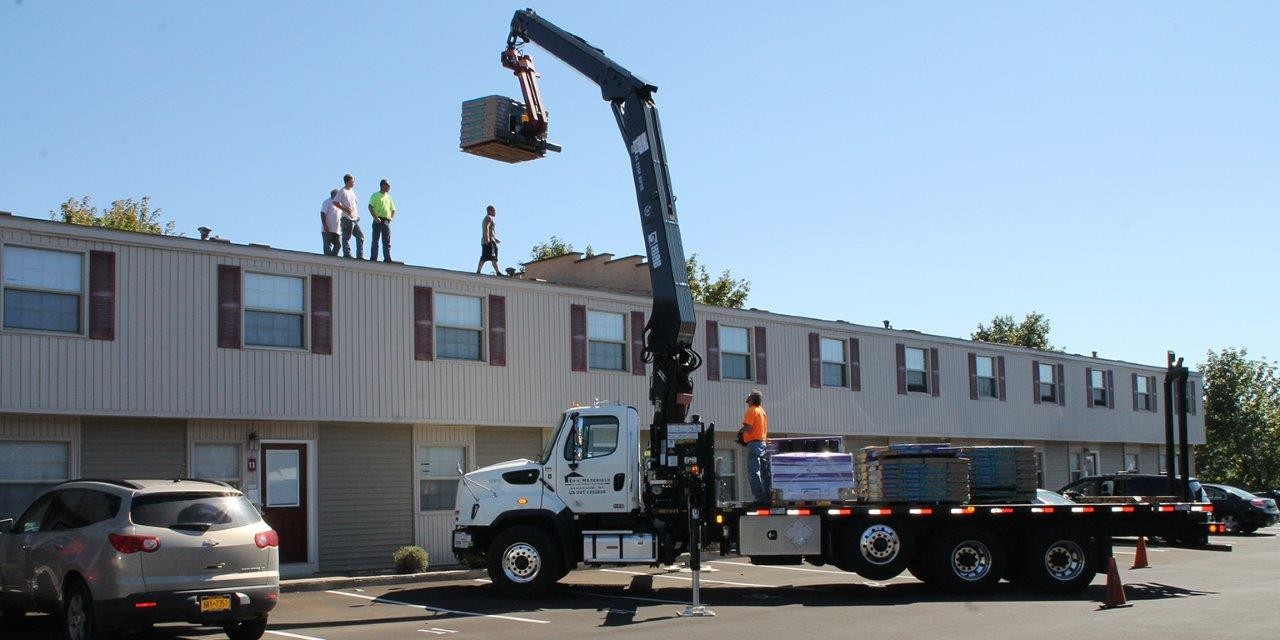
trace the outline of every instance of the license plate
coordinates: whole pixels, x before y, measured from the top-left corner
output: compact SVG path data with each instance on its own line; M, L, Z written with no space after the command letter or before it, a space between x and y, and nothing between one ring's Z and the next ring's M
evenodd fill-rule
M470 532L460 531L455 531L453 535L453 546L456 548L470 548L472 545L472 540Z
M231 609L231 598L228 596L205 596L200 598L200 609L201 613L205 613L227 611Z

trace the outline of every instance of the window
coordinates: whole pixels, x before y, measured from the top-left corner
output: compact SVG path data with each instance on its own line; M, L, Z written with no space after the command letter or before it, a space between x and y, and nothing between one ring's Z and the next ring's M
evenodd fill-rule
M305 308L304 278L250 273L244 275L244 340L246 345L291 348L303 348L303 343Z
M746 328L719 326L719 336L721 355L721 374L723 379L753 380L750 362L749 332Z
M1124 456L1124 471L1129 472L1139 472L1139 455L1135 453L1126 453Z
M16 517L40 494L51 487L69 478L68 442L42 442L0 441L0 518Z
M822 376L822 386L847 387L847 368L846 345L844 340L825 338L821 338L820 349Z
M588 311L588 339L589 369L597 370L626 371L626 334L623 314L597 311Z
M1070 457L1071 461L1071 478L1073 481L1085 477L1097 475L1098 455L1096 452L1087 452L1083 453L1072 453Z
M436 352L439 357L444 358L468 360L482 360L482 350L483 318L480 298L440 293L435 296L437 315L436 340Z
M1146 376L1135 376L1135 389L1137 409L1147 411L1153 410L1153 394L1150 385L1151 378Z
M193 450L193 463L194 477L223 482L237 488L241 487L240 464L241 457L239 444L213 444L195 444Z
M421 446L419 450L420 511L450 511L455 508L456 496L459 480L458 468L466 468L466 447L434 446Z
M978 393L979 398L989 398L998 399L999 393L995 371L995 358L987 356L977 356L975 359Z
M23 329L76 334L82 332L83 254L5 245L0 269L3 273L3 326L8 329Z
M583 418L581 432L577 435L582 445L582 459L604 457L616 451L618 443L619 425L616 418L609 416L590 416ZM574 443L572 439L566 439L564 455L566 460L573 460L573 453Z
M137 496L131 501L130 518L134 524L141 526L167 528L179 531L217 531L242 527L261 522L262 518L256 508L242 495L205 491L190 491L177 493L156 493Z
M927 355L926 349L906 347L905 352L907 387L908 392L918 392L929 393L928 379L929 375L927 364Z
M1106 371L1100 370L1090 370L1090 391L1094 407L1107 407L1109 399L1107 394L1106 375Z
M731 502L737 500L736 483L736 448L727 448L722 450L716 458L718 465L716 472L717 479L716 498L718 502Z
M43 531L75 530L113 518L118 513L121 501L120 497L110 495L97 491L73 489L55 492L41 529Z
M1039 387L1038 391L1041 402L1058 403L1057 392L1056 367L1052 364L1046 364L1042 363L1038 364L1039 380Z

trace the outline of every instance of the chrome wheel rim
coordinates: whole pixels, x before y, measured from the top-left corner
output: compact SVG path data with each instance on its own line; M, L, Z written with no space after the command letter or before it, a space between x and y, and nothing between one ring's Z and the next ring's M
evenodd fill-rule
M888 564L897 558L901 549L901 538L897 531L891 527L883 524L877 524L865 529L860 537L859 544L862 557L871 564L878 565Z
M539 551L533 546L525 542L518 542L509 546L503 554L502 559L503 572L507 579L517 583L527 583L535 579L540 571L541 565L541 557Z
M993 562L992 553L987 545L980 541L974 540L966 540L957 545L952 551L952 570L957 577L970 582L981 580L991 573Z
M70 596L67 603L66 620L68 635L71 640L83 640L86 636L86 628L87 616L83 598L78 592Z
M1044 557L1044 565L1049 577L1059 581L1071 581L1078 577L1084 572L1086 565L1084 549L1077 542L1070 540L1060 540L1050 545L1046 550Z

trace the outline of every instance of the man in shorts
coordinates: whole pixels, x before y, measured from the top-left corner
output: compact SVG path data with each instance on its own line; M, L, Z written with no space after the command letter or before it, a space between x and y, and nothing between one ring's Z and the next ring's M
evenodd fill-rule
M478 263L476 273L479 274L485 262L491 262L494 269L495 275L502 275L498 262L498 247L499 241L496 236L496 226L495 222L496 208L490 204L487 208L487 213L482 222L482 243L481 256Z

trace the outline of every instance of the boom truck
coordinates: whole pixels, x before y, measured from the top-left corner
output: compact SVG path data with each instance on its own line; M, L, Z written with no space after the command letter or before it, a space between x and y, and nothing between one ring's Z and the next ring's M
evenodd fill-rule
M453 548L460 561L487 569L494 588L511 595L537 596L578 565L669 565L688 552L696 590L701 551L716 542L721 554L737 553L757 564L828 564L879 581L908 571L925 582L956 593L980 592L1006 578L1048 592L1070 593L1086 587L1111 557L1111 536L1144 535L1204 544L1211 529L1211 505L1191 501L1187 482L1176 482L1169 464L1169 494L1178 498L1095 504L877 504L852 499L819 503L773 501L767 506L716 501L714 425L689 412L693 397L691 375L702 362L693 350L694 312L658 115L652 98L656 89L577 36L527 9L515 12L501 63L519 78L526 113L512 120L511 135L503 144L532 158L559 147L546 142L547 122L531 58L518 47L534 42L596 83L611 106L630 157L653 289L653 308L644 330L644 357L652 366L647 444L642 439L644 424L637 408L614 402L566 409L540 457L501 463L463 474L457 492ZM1180 408L1182 478L1187 478L1186 369L1171 359L1165 383L1166 443L1174 451L1172 406ZM503 151L490 157L512 161Z

